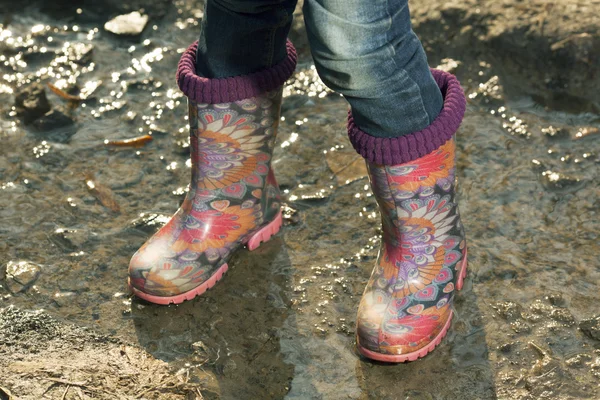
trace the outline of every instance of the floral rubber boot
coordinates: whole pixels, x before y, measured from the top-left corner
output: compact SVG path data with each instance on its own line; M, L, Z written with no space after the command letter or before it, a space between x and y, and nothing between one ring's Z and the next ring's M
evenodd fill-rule
M234 252L245 246L252 251L280 230L282 221L280 192L271 166L271 162L280 115L283 83L291 76L295 67L296 55L293 46L288 42L286 59L272 68L248 75L223 79L206 79L195 74L196 44L192 45L183 55L179 65L177 77L179 87L188 97L192 175L189 191L182 205L170 220L133 255L129 267L129 285L136 296L153 303L161 304L180 303L203 293L217 283L228 269L228 261Z
M462 288L467 266L467 252L465 236L455 196L455 143L454 134L460 125L465 109L464 93L455 77L442 71L431 70L444 96L444 106L440 114L432 124L422 131L397 138L385 139L372 137L355 126L351 114L349 118L349 135L354 146L366 159L372 190L380 208L383 228L382 243L378 258L359 305L356 331L357 349L363 356L379 361L396 363L415 360L426 355L438 345L449 329L453 313L452 306L456 291Z

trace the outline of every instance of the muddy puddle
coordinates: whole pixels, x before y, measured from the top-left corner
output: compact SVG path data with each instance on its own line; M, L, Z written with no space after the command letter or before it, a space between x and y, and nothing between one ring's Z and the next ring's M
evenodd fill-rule
M357 305L377 255L380 231L379 216L360 157L352 150L345 133L346 104L340 96L327 91L314 72L301 31L294 31L302 59L287 89L273 167L286 197L285 226L279 235L253 252L240 251L223 281L202 297L178 306L157 306L132 298L125 287L129 257L175 211L186 193L190 170L185 100L174 83L175 66L183 49L196 38L200 5L178 0L162 19L150 20L141 36L125 38L109 33L83 9L58 19L34 7L12 13L0 27L0 255L0 305L2 318L19 310L40 310L60 323L87 327L99 335L134 346L132 365L144 350L167 366L174 376L185 377L187 386L166 393L146 389L129 394L143 398L276 399L591 399L600 397L600 253L599 238L600 115L551 110L523 93L505 93L503 80L486 61L439 60L434 53L431 61L458 74L469 99L466 117L457 139L460 207L469 241L469 272L466 287L458 297L452 331L432 355L407 365L385 365L361 359L354 350L354 328ZM15 337L0 344L0 385L19 398L37 398L33 389L45 376L54 379L44 397L61 399L69 377L39 369L13 369L22 345ZM82 390L68 391L64 398L112 398L107 393ZM92 351L74 342L73 346L55 346L57 359L73 354L73 349ZM119 141L137 137L137 147L119 145ZM38 81L38 89L23 89Z

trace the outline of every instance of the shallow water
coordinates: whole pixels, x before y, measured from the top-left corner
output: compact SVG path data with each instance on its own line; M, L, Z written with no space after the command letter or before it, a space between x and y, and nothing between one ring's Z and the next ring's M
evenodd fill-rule
M379 216L360 157L352 150L345 133L346 104L342 98L325 90L302 47L299 68L287 88L274 163L275 172L286 197L285 227L279 235L253 252L239 251L223 281L206 295L178 306L156 306L130 297L126 285L128 258L178 208L190 179L185 99L174 84L174 68L183 49L195 39L197 8L184 0L160 22L152 22L139 40L124 40L103 32L101 23L79 22L75 14L59 21L36 12L13 15L12 21L0 29L1 66L0 95L0 205L2 266L24 260L39 265L38 279L22 287L5 277L0 288L0 307L11 304L28 309L44 309L54 316L132 341L196 379L205 398L374 399L541 399L597 398L600 375L600 343L579 330L579 322L597 314L600 297L599 194L598 115L550 111L523 94L506 95L492 65L472 62L454 68L469 98L467 114L458 136L459 201L469 241L469 273L465 289L458 295L453 329L435 352L419 362L391 366L363 360L354 351L354 327L357 304L376 258L380 233ZM14 112L14 92L31 80L63 87L97 87L83 103L70 104L45 88L51 106L72 117L76 125L49 132L26 126ZM103 141L129 138L152 133L153 140L140 148L108 147Z

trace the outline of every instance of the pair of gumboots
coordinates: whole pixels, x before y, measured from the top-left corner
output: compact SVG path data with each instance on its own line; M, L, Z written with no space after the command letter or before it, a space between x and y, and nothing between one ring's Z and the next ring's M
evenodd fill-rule
M271 164L282 100L282 86L295 70L296 52L289 42L287 58L272 68L248 75L223 79L207 79L195 75L196 46L192 45L182 56L177 73L178 86L188 96L192 170L192 179L188 194L180 208L169 221L134 254L129 267L129 285L136 296L153 303L166 305L192 299L215 285L228 269L227 262L233 253L246 245L252 251L279 231L282 224L281 197ZM466 272L467 252L464 232L455 198L455 134L463 118L466 103L463 91L455 77L442 71L431 70L444 98L443 110L431 125L421 131L396 138L376 138L360 130L354 123L350 112L348 119L348 134L355 149L365 158L371 186L382 216L383 234L378 258L359 305L356 330L357 349L365 357L384 362L412 361L424 356L438 345L449 329L453 313L452 307L455 291L461 289Z

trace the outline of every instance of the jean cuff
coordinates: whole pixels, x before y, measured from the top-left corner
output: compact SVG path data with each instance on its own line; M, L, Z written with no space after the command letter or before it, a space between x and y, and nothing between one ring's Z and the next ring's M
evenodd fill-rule
M466 98L458 80L454 75L443 71L432 69L432 74L442 93L444 100L442 110L435 120L427 127L420 131L393 138L381 138L372 136L360 129L355 123L350 110L348 116L348 134L351 142L356 151L364 157L368 162L383 165L397 165L413 161L435 151L454 135L462 122L466 107Z
M254 97L277 88L282 85L292 74L296 66L297 57L295 48L288 39L286 46L287 55L282 61L272 67L249 74L232 77L210 79L196 75L196 60L197 42L193 43L183 54L179 62L176 77L177 83L181 91L191 100L198 103L213 104L232 102Z

